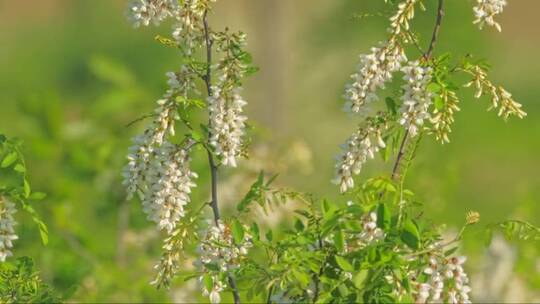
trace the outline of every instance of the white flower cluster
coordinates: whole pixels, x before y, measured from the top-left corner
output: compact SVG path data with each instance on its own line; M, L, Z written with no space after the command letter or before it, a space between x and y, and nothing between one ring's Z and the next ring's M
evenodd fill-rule
M162 285L168 287L173 276L177 273L180 268L180 263L181 251L184 247L183 239L188 235L186 230L178 229L169 234L171 235L165 239L163 247L163 253L159 263L154 266L154 268L157 272L155 279L149 284L156 285L159 289Z
M377 227L377 215L374 211L367 214L362 218L363 232L359 235L359 239L363 244L368 245L379 240L382 240L385 236L384 231Z
M243 34L219 37L218 49L226 54L218 64L218 68L221 74L217 83L212 88L212 95L208 97L209 112L210 120L210 137L209 142L214 147L216 155L220 157L222 164L233 167L237 167L237 159L241 156L247 118L243 113L243 109L247 104L240 94L242 90L239 84L241 79L244 75L246 67L242 61L234 55L234 49L245 45L247 37ZM235 45L231 51L232 45Z
M212 285L212 289L208 290L207 286L203 283L203 279L202 275L199 279L199 282L203 285L202 290L202 295L209 298L211 304L217 304L221 302L221 297L220 293L228 286L221 280L220 280L218 275L213 275L212 278L213 283Z
M386 124L378 124L369 120L366 127L361 128L354 133L342 147L343 152L338 158L338 162L336 166L337 170L337 176L333 182L339 186L342 193L354 187L354 181L353 176L360 174L362 168L368 159L373 159L379 150L387 146L382 138L382 131L386 128Z
M519 118L523 118L528 114L522 110L522 105L514 100L511 94L506 90L503 87L494 85L488 78L487 72L479 66L474 66L464 71L468 73L474 77L469 83L465 84L465 87L470 87L474 85L476 89L475 98L481 98L486 91L490 95L491 101L491 105L488 110L494 109L498 109L498 116L506 120L511 115L515 116Z
M173 28L173 37L179 42L183 43L186 47L186 52L190 55L197 44L198 41L202 41L204 31L203 22L204 14L209 8L210 3L216 2L218 0L185 0L182 5L176 18L176 23Z
M466 260L466 256L454 257L448 259L439 257L431 256L428 265L422 272L430 277L427 282L418 285L416 300L417 303L435 303L440 302L457 304L458 303L471 303L469 296L471 289L469 286L469 279L462 266Z
M147 26L151 24L158 25L163 21L169 17L174 16L177 12L179 7L177 0L138 0L132 2L131 7L131 11L134 24L137 27L141 25Z
M147 26L151 24L158 25L168 18L172 18L176 21L173 27L172 35L177 41L185 46L186 53L191 54L198 41L202 39L204 29L203 26L203 18L205 13L209 8L210 4L218 0L186 0L182 1L174 0L135 0L131 6L131 14L135 27L142 25Z
M360 55L360 63L355 74L350 77L354 80L346 86L345 98L346 100L345 109L355 113L359 113L365 105L370 103L379 99L376 91L384 87L387 82L391 81L393 73L399 70L403 63L407 62L407 58L402 47L398 44L397 37L404 30L408 30L409 26L409 22L414 16L414 7L418 0L408 0L398 4L398 11L390 18L391 24L389 31L391 35L390 39L384 43L379 47L373 47L370 54L364 54Z
M373 47L370 54L364 54L360 55L360 62L357 72L350 77L354 80L347 85L345 95L346 103L345 107L347 111L359 113L364 106L379 99L376 93L378 89L384 88L385 83L389 82L392 78L392 74L398 70L407 59L402 48L395 44L395 41L379 47Z
M216 85L213 89L213 95L208 98L210 118L210 143L215 149L215 154L221 157L223 165L227 165L233 167L237 167L237 158L241 155L242 141L245 131L245 123L247 118L243 113L243 108L247 103L240 95L241 88L235 88L230 91L225 90Z
M406 65L402 70L405 74L404 79L406 83L402 86L404 93L401 98L403 102L400 110L401 116L399 123L407 129L412 137L416 136L424 124L424 120L428 120L431 116L428 110L432 102L432 96L427 87L432 78L432 69L429 67L422 67L417 60Z
M502 30L500 24L495 21L494 18L497 15L502 13L507 3L507 0L477 0L477 5L473 9L475 17L474 24L478 24L481 30L486 23L490 26L494 26L499 32Z
M6 198L1 196L0 197L0 262L5 262L6 258L12 256L11 248L13 247L12 241L19 239L17 238L19 237L15 234L14 227L17 224L13 216L16 212L15 204Z
M174 125L179 118L177 112L177 105L174 96L185 94L192 84L188 77L181 77L175 73L168 73L170 87L164 98L158 101L158 107L155 112L156 117L141 135L135 137L129 150L128 163L124 170L124 184L127 188L129 200L137 192L143 204L143 208L149 219L157 223L159 228L168 232L172 232L180 218L184 216L184 207L190 200L189 196L192 189L195 185L192 180L198 176L191 171L189 165L189 142L182 148L167 141L167 135L173 136L175 132ZM180 74L186 71L182 69Z
M176 145L166 142L155 151L155 157L150 163L150 168L146 174L147 190L142 199L143 209L148 215L149 219L157 223L159 228L171 233L180 219L185 216L184 206L190 202L190 197L191 189L197 185L192 180L197 178L197 174L191 171L189 165L190 161L189 150L184 148L179 149Z
M216 225L211 225L203 234L204 236L197 250L201 257L195 263L196 266L202 266L206 271L211 271L206 265L212 265L220 270L218 273L225 274L231 270L236 269L239 265L241 258L247 255L249 250L252 246L251 236L247 233L244 233L244 237L241 244L236 244L233 237L232 232L230 227L219 220ZM221 281L218 275L212 275L214 288L210 290L203 286L203 294L208 295L212 303L220 303L220 298L219 294L226 286L226 282ZM201 283L204 277L200 277Z

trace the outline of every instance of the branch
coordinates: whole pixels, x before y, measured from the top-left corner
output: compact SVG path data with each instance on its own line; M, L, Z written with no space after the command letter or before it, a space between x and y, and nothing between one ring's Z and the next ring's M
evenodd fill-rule
M218 168L211 150L207 148L208 159L211 172L211 193L212 199L210 205L213 211L214 216L214 220L217 226L221 217L218 202L218 191L217 187L218 177ZM210 32L208 22L208 9L204 13L203 20L206 50L206 74L203 78L206 85L208 97L212 96L211 74L212 72L211 65L212 67L212 47L213 43L210 36ZM232 290L235 304L241 303L235 280L229 273L228 278L229 284ZM209 125L210 127L211 122L210 120Z
M423 56L426 61L430 60L432 56L435 47L438 40L441 26L444 15L444 0L439 0L438 5L437 16L435 26L433 32L431 41L428 49ZM400 147L393 169L392 174L392 178L395 182L399 174L398 173L405 151L405 148L409 137L409 133L407 129L404 135Z

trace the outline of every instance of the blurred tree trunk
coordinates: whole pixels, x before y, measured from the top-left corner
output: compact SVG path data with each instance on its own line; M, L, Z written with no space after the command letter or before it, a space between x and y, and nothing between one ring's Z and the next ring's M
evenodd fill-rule
M288 129L288 123L286 105L290 100L290 91L288 87L290 83L291 55L289 42L291 34L294 30L288 15L293 1L259 0L241 0L235 2L236 7L235 11L240 11L247 23L247 28L251 29L248 48L253 51L255 64L260 67L260 72L255 75L256 81L250 82L250 90L251 100L256 101L255 114L255 121L259 121L266 126L281 133Z

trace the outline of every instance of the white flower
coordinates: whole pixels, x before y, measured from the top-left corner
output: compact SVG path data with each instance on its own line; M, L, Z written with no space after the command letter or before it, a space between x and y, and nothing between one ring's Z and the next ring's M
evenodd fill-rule
M189 165L190 159L188 150L184 149L180 149L175 145L165 142L155 150L155 157L151 162L146 177L146 190L142 197L143 209L148 215L148 218L158 224L159 229L164 230L171 234L180 219L185 216L184 206L190 202L190 197L191 189L197 185L191 180L197 178L197 174L191 171Z
M215 270L205 268L207 264L217 265L219 269L217 273L226 273L233 269L239 267L240 259L248 254L248 249L252 247L251 236L247 233L244 234L244 238L240 244L235 243L230 227L219 220L216 225L210 225L206 230L202 232L202 238L197 250L200 256L194 263L197 266L202 267L205 272L211 271L216 272ZM219 294L226 286L225 282L220 281L220 275L212 275L214 287L213 290L207 290L206 286L203 286L203 296L209 296L211 303L219 303L221 299ZM200 277L200 281L203 282L203 277Z
M440 302L457 303L470 303L469 296L471 289L468 285L469 281L467 274L463 271L463 264L467 259L462 256L458 257L446 258L436 255L429 257L428 265L421 271L428 276L427 281L419 284L417 290L416 303L436 303Z
M363 228L363 232L359 235L359 239L363 244L368 245L379 240L383 239L385 235L382 229L377 227L377 215L375 212L371 212L367 214L362 218Z
M502 30L500 24L495 21L494 18L497 15L502 13L507 3L506 0L477 0L477 5L473 9L475 17L474 24L478 24L478 25L481 30L486 23L490 26L494 26L499 32Z
M251 236L247 233L244 234L244 238L241 244L235 244L230 227L221 221L219 221L217 225L211 225L203 234L202 240L197 249L197 250L200 255L199 261L195 262L203 266L206 264L214 264L219 266L220 271L225 272L238 267L238 263L240 258L247 255L248 249L252 247Z
M351 76L353 81L346 86L345 98L346 100L346 110L357 113L361 111L363 107L373 101L378 100L377 90L384 87L385 83L389 82L392 78L392 74L400 68L402 63L407 60L402 48L398 46L394 39L385 44L380 47L375 47L371 49L371 53L366 55L360 55L360 63L355 74Z
M241 88L235 88L231 90L223 89L218 85L213 88L213 95L208 98L210 118L210 144L215 148L215 152L221 159L223 165L227 165L233 167L237 167L237 160L240 156L242 147L242 141L245 131L245 123L247 118L243 113L243 108L247 103L240 95Z
M385 123L379 124L373 120L371 120L366 123L366 127L362 127L353 134L342 147L342 153L338 158L338 162L336 165L337 175L333 182L339 186L342 193L354 187L354 181L353 176L360 174L362 168L368 159L372 159L379 150L387 146L382 138L382 131L387 128Z
M5 262L6 258L12 256L11 248L13 247L12 241L19 239L17 238L19 237L15 234L14 227L17 223L13 216L16 212L15 204L6 198L0 195L0 262Z
M208 288L203 284L204 276L199 277L199 281L202 285L202 292L203 296L208 296L210 301L212 304L216 304L221 302L221 298L220 293L228 286L223 282L221 281L217 275L212 275L213 286L211 290L206 289Z
M401 70L405 73L404 79L406 83L401 87L404 89L404 93L401 98L402 104L400 111L401 115L400 122L409 132L412 137L416 136L423 125L425 120L430 118L429 107L432 103L432 95L428 90L427 86L431 81L432 68L420 66L419 62L415 61L410 63Z
M137 0L131 3L131 16L136 27L142 25L147 26L151 24L158 25L163 21L169 17L172 17L178 10L178 0Z

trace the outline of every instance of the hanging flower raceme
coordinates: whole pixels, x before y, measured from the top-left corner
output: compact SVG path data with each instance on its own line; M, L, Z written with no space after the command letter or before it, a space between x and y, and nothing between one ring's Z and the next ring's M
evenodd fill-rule
M365 105L378 100L377 90L384 88L385 83L389 82L392 78L392 74L400 68L402 63L407 60L403 50L394 39L386 44L379 47L375 47L371 49L371 53L366 55L360 55L360 62L357 72L350 77L354 80L347 85L345 95L346 102L345 109L352 112L359 113Z
M137 27L141 25L147 26L151 24L155 25L159 25L163 21L168 18L174 16L178 13L179 8L177 0L137 0L132 2L130 9L132 18L135 26Z
M220 303L220 298L219 294L227 286L226 281L227 273L239 267L242 258L248 254L248 250L252 247L251 237L248 233L244 232L241 240L235 240L232 233L231 228L228 224L224 224L221 220L215 225L210 225L208 229L203 232L203 238L197 250L201 257L195 262L195 266L202 267L206 274L200 277L200 280L203 284L203 293L210 298L212 303ZM244 227L243 231L247 231L247 227ZM205 281L211 280L211 283Z
M407 60L403 49L398 42L398 36L409 30L409 22L414 16L414 7L418 0L408 0L398 4L398 10L390 19L391 23L389 31L391 36L389 40L379 46L371 49L371 53L360 55L360 64L358 65L357 72L351 76L352 82L346 86L345 99L346 99L345 110L357 113L362 112L362 108L366 105L379 99L376 92L384 87L387 82L391 81L393 73L399 70L400 68Z
M473 9L475 17L474 24L478 24L479 28L482 29L485 24L495 27L499 32L502 30L500 24L495 21L494 18L497 15L502 13L507 3L507 0L477 0L477 5Z
M189 147L181 148L168 142L164 142L155 152L155 156L151 162L146 177L147 187L148 191L144 195L142 199L143 209L147 214L149 219L157 223L159 228L170 233L175 229L176 225L181 218L185 216L184 206L190 202L190 197L191 189L197 185L192 181L197 177L197 173L190 171L190 166Z
M183 146L178 146L171 143L166 137L175 135L175 122L179 119L177 97L186 97L188 92L193 89L193 80L188 68L184 67L177 73L168 73L170 86L163 99L159 100L154 119L141 135L135 137L129 150L128 163L124 170L124 184L127 188L129 200L137 192L143 204L143 208L150 219L158 224L159 229L172 232L180 218L185 214L184 207L190 200L191 188L196 186L193 181L197 176L189 167L189 151L192 143L188 140Z
M422 67L417 60L410 63L401 70L405 73L404 79L405 83L402 87L404 92L401 98L402 100L402 104L400 112L401 116L399 123L404 126L412 137L416 136L423 125L425 120L430 119L431 116L428 110L432 102L432 95L428 89L428 85L431 81L432 77L432 69L429 67Z
M447 303L471 303L469 295L471 289L469 286L469 279L463 268L466 258L462 256L458 257L444 258L438 255L434 255L429 257L427 266L422 271L426 276L425 280L417 283L415 303L436 303L440 302Z
M464 86L469 87L474 86L476 89L475 98L481 98L485 93L489 94L491 101L491 105L487 110L498 109L498 116L503 118L505 120L511 116L515 116L519 118L523 118L528 114L522 110L522 105L514 100L511 94L502 87L494 85L487 77L487 72L481 66L468 66L463 69L463 71L473 76L473 79Z
M243 113L243 107L248 103L240 96L241 88L235 88L230 91L224 90L219 87L214 87L213 94L208 100L211 125L210 138L210 144L215 148L215 152L222 160L222 164L233 167L237 167L237 158L241 155L242 141L245 131L245 123L247 118Z
M451 127L454 122L454 114L460 110L459 105L458 107L459 100L455 92L445 89L444 88L440 94L441 100L444 102L439 107L435 107L431 116L431 122L433 125L433 131L436 137L436 139L442 143L446 143L450 142L449 135L452 130Z
M374 118L370 118L366 121L365 125L359 128L348 140L342 147L343 152L338 158L338 162L336 166L337 170L337 175L333 182L339 186L342 193L354 187L354 181L353 176L360 174L362 168L368 159L372 159L379 150L386 147L386 145L382 137L382 133L387 128L386 119L379 117Z
M222 33L216 37L217 40L218 50L224 52L225 54L216 67L221 73L218 81L216 85L212 87L212 95L208 97L208 105L210 121L210 137L209 141L212 146L216 155L220 158L223 165L227 165L233 167L237 167L237 159L242 155L243 141L247 118L242 112L247 103L240 94L242 90L240 83L246 72L246 66L236 53L245 45L246 38L244 34L234 34Z
M13 217L16 212L15 204L5 197L0 196L0 262L5 262L6 258L12 256L11 248L13 247L12 241L19 239L15 232L14 228L17 223Z

